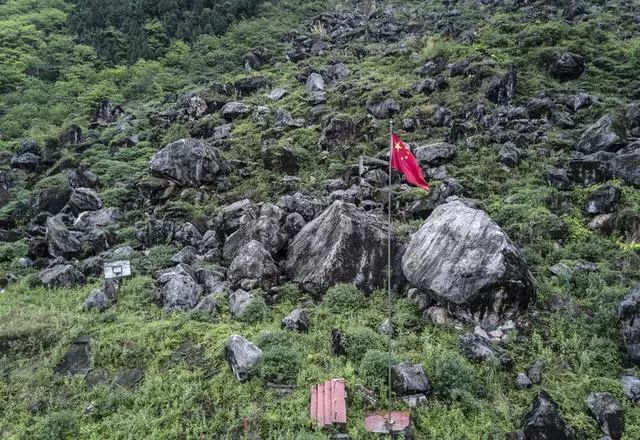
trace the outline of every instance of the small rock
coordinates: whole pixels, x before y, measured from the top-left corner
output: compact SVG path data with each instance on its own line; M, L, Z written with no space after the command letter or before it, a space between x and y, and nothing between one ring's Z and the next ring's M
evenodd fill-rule
M292 331L307 332L309 328L309 316L307 311L303 309L296 309L291 312L285 317L283 319L281 324L281 328Z
M140 370L136 368L121 371L117 374L112 383L111 386L112 389L131 389L135 387L138 383L142 381L144 377L144 373Z
M262 351L252 343L241 336L237 335L231 335L227 340L225 347L225 358L229 363L237 380L242 381L248 379L253 372L255 367L262 358Z
M310 93L324 91L325 87L324 80L320 74L314 72L308 77L305 86L305 91Z
M570 440L572 437L566 425L558 410L557 405L544 390L539 390L534 400L531 408L523 417L522 430L524 434L524 438L528 440Z
M513 365L513 361L506 351L498 347L492 347L487 340L474 334L466 334L459 337L459 345L464 356L475 361L482 361L493 362L505 368L510 369Z
M640 405L640 377L628 375L621 376L621 381L623 385L623 390L626 396L636 405Z
M424 372L421 364L415 364L406 361L399 364L392 366L392 386L395 393L399 396L404 396L418 394L422 394L427 395L431 393L432 388Z
M516 387L520 390L528 389L532 387L532 382L530 378L524 373L518 373L516 379Z
M621 197L621 192L619 188L610 185L606 185L599 188L591 194L584 209L586 213L592 215L610 213L616 211Z
M609 436L614 440L620 440L625 428L625 421L623 409L612 395L608 393L590 393L587 399L587 405L591 413L598 423L603 433Z
M527 374L533 384L540 384L542 380L542 372L544 367L544 363L541 361L536 361L528 370Z
M94 311L104 312L109 306L109 299L106 295L104 291L100 289L94 289L89 295L85 301L82 306L83 310L87 311L96 310Z
M62 360L55 368L55 373L62 375L67 375L84 374L88 372L91 366L90 357L91 350L90 347L91 338L87 335L81 335L74 341Z

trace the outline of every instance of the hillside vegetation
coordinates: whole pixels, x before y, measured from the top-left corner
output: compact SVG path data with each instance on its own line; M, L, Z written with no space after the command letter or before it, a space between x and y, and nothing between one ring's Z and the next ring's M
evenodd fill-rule
M623 0L446 1L216 0L186 1L0 0L0 426L0 439L326 439L335 431L316 429L308 415L311 386L337 376L347 383L348 424L338 429L353 439L384 438L364 431L365 412L387 408L387 357L385 268L387 195L391 190L393 219L393 361L420 364L430 385L425 402L411 409L396 389L391 407L412 413L412 430L405 439L566 439L640 439L640 291L640 68L640 19L635 2ZM386 172L390 124L415 153L432 188L429 193L407 185L398 173L388 189ZM230 335L241 335L263 352L246 380L237 380L224 351ZM590 393L608 393L615 403L610 425L624 418L623 433L607 427L589 407ZM134 271L112 295L102 276L103 262L130 259ZM547 437L535 429L536 402L548 394L557 418L541 416ZM292 310L303 310L308 323L295 329L282 323Z

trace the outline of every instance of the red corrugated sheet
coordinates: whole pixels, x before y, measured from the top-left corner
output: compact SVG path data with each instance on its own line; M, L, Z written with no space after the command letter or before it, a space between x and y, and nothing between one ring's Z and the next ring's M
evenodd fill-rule
M401 432L409 426L410 422L410 416L407 412L393 411L390 412L386 411L380 411L380 412L369 414L365 419L365 427L368 432L379 433ZM388 418L392 419L393 423L390 427L387 423Z
M329 426L335 424L346 424L346 395L344 379L333 379L320 384L314 385L311 390L311 397L310 408L311 418L317 421L318 425L321 427Z

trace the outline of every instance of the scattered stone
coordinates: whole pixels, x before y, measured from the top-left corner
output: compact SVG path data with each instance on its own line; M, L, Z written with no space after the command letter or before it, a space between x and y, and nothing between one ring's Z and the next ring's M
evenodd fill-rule
M281 328L292 331L305 332L309 331L309 316L308 312L304 309L298 309L300 308L294 310L284 317L281 324Z
M509 369L513 366L513 361L506 351L498 347L492 347L486 338L473 334L466 334L459 337L459 344L463 355L470 359L477 361L492 362L504 368Z
M421 364L416 364L406 361L392 366L392 387L397 396L406 396L418 394L427 395L431 393L432 388L429 381L424 372Z
M280 100L281 99L288 94L286 90L277 88L278 89L274 89L268 94L269 99L276 101Z
M331 333L332 339L332 350L335 356L346 356L346 340L345 336L343 332L337 329L332 329Z
M91 369L90 354L91 351L90 346L91 338L87 335L81 335L74 341L59 364L57 364L54 370L56 374L67 375L85 374Z
M621 195L620 189L611 185L606 185L599 188L591 194L584 209L586 213L591 215L611 213L617 210Z
M614 397L609 393L599 393L590 393L587 399L587 405L591 413L598 423L603 433L609 436L614 440L620 440L623 434L625 427L625 421L623 409Z
M49 288L70 287L83 284L86 282L86 277L71 264L58 264L43 270L39 274L39 280Z
M527 374L533 384L540 384L542 380L542 372L544 367L544 363L541 361L536 361L528 370Z
M241 102L227 102L221 109L221 114L223 118L229 121L244 117L251 113L251 107Z
M402 270L407 280L414 286L425 292L429 292L432 298L447 306L455 317L489 327L518 316L526 310L535 293L535 283L520 251L500 228L483 211L471 208L457 200L437 207L416 233L412 236L402 259Z
M543 178L546 184L555 188L563 191L570 190L572 186L567 174L567 170L563 168L555 168L548 171L544 174Z
M573 438L558 410L557 405L544 390L539 390L529 410L523 417L522 429L525 440L570 440Z
M584 58L577 54L567 51L557 54L555 61L549 66L549 73L552 77L561 81L575 80L581 76L585 69L585 65Z
M419 162L433 166L437 166L452 160L456 153L456 149L454 145L446 142L441 142L417 147L414 153L416 158Z
M632 289L628 295L624 297L618 308L618 316L622 331L623 341L629 357L635 364L640 366L640 283Z
M116 121L124 112L120 106L115 104L108 99L101 99L96 107L94 114L94 121L100 125L108 125Z
M610 115L605 115L589 127L584 131L575 147L576 150L586 154L589 154L601 151L607 151L611 152L619 150L623 146L626 135L624 126L617 121Z
M520 390L528 389L532 387L532 382L530 378L524 373L521 372L517 374L517 375L515 383L516 383L516 387Z
M256 366L262 358L262 351L252 343L241 336L237 335L231 335L227 340L225 347L225 358L229 363L237 380L242 381L247 380L253 372Z
M390 322L389 319L385 319L377 328L377 331L381 334L388 335L392 335L394 334L394 330L393 326Z
M27 152L19 156L14 156L11 160L11 168L24 170L30 172L36 171L40 167L41 161L41 157L36 155L32 153Z
M103 208L96 211L87 211L80 214L77 218L73 225L74 228L80 230L88 232L110 226L116 226L123 217L121 212L115 208Z
M174 239L185 246L191 246L195 247L200 245L203 240L203 236L193 224L189 222L186 222L178 229L175 232Z
M215 183L219 177L227 172L228 166L222 158L220 151L201 140L191 139L182 139L167 145L150 159L149 165L152 173L161 177L168 177L185 186L196 186Z
M569 0L564 9L562 15L565 21L571 22L578 16L586 13L586 10L583 4L582 0Z
M133 388L144 379L144 373L140 370L136 368L132 369L128 369L118 372L111 385L111 389L124 389L129 390Z
M104 291L100 289L94 289L89 295L85 301L82 306L83 310L88 311L93 311L104 312L109 306L109 299L106 295Z
M81 246L80 242L67 228L64 224L60 216L46 218L46 233L45 237L47 242L49 254L55 257L59 257L70 258L80 251Z
M90 390L94 388L99 385L107 385L110 380L107 372L103 369L91 369L85 377L85 383L88 389Z
M246 291L242 289L238 289L229 296L229 303L230 313L237 318L241 319L248 306L256 299L255 295Z
M320 74L314 72L308 77L305 86L305 91L309 93L315 92L319 92L324 91L325 85L324 80Z
M640 405L640 377L629 375L621 375L621 381L623 385L623 390L626 396L636 405Z
M391 117L396 114L400 113L401 108L399 103L392 99L388 98L381 101L371 100L366 101L365 107L368 112L375 117L379 119L387 119Z
M181 263L189 265L196 261L197 257L197 253L196 249L191 246L186 246L178 252L171 257L172 263L177 264L181 264Z
M491 83L486 93L487 99L497 104L506 104L510 102L515 95L515 91L517 82L517 75L515 66L511 65L508 71L504 76L495 78Z
M520 161L520 152L515 145L511 142L506 142L500 149L498 153L501 163L510 168L514 168L517 167Z
M93 189L87 188L75 188L71 194L68 204L72 211L78 213L84 211L94 211L103 208L103 203L98 194Z
M571 278L572 274L573 276L573 271L570 267L563 263L558 263L550 267L549 266L549 271L556 276L560 278L567 279Z

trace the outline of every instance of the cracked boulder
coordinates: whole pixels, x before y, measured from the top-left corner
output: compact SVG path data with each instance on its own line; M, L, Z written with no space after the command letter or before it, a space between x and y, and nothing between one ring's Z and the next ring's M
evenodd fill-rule
M385 220L377 215L359 210L355 205L336 201L315 219L305 225L295 237L288 250L288 258L285 265L286 271L292 281L298 283L307 291L318 294L324 293L326 289L338 283L352 283L361 290L370 291L383 286L385 277L387 244L387 225Z
M168 177L185 186L196 186L212 184L216 183L218 178L228 171L228 166L222 158L221 152L216 148L201 140L193 139L182 139L169 144L154 155L150 161L150 168L152 173L160 177Z
M469 207L459 201L453 201L437 207L410 240L402 259L402 270L409 283L443 305L447 305L453 314L460 319L490 327L518 316L526 311L535 294L535 283L521 252L498 225L483 211Z

